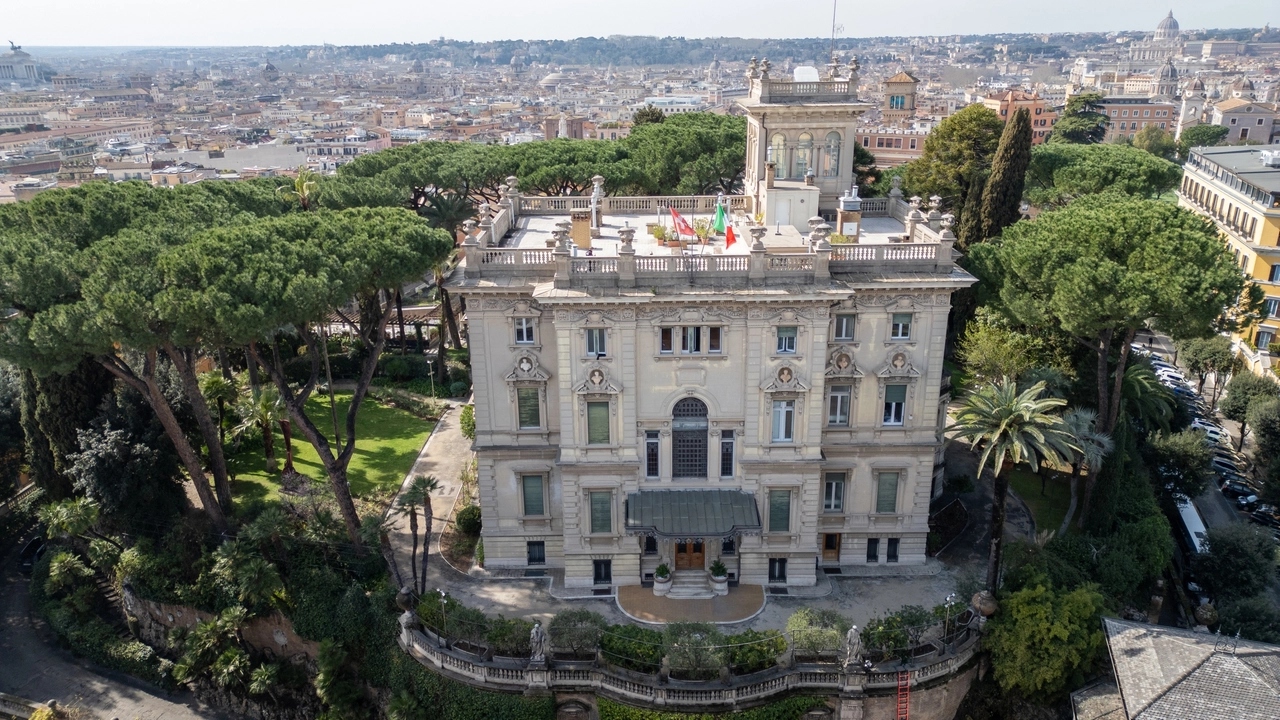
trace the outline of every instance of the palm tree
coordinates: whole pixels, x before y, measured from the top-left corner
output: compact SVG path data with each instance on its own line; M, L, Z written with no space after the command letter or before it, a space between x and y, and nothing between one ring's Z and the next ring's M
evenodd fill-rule
M124 550L120 543L97 530L100 507L96 501L88 498L80 497L46 505L38 509L38 518L46 526L48 538L52 539L61 534L76 537L91 537L102 540L112 545L118 550Z
M1077 506L1077 486L1079 473L1087 468L1091 475L1100 469L1105 456L1111 452L1114 444L1110 436L1097 430L1097 412L1088 408L1076 408L1063 415L1063 422L1076 441L1076 446L1072 452L1072 472L1069 480L1070 486L1070 503L1065 517L1058 531L1058 535L1065 535Z
M361 539L365 545L378 545L391 573L396 588L404 587L403 576L399 568L389 537L389 517L372 515L364 518L360 529Z
M238 436L255 427L261 428L263 436L267 473L275 472L276 468L272 426L284 417L284 408L277 389L272 386L264 386L255 393L241 399L237 406L237 412L241 419L233 430L233 434Z
M994 491L991 527L991 548L986 581L988 590L994 593L998 583L1008 488L1006 460L1010 467L1024 461L1037 466L1041 460L1059 461L1074 449L1074 440L1055 411L1066 404L1066 400L1041 397L1046 387L1040 382L1020 393L1014 381L1006 377L1000 381L981 387L963 399L961 407L948 430L955 431L957 439L967 441L973 449L982 448L978 469L979 475L990 459L994 477Z
M217 372L210 372L200 375L200 389L206 401L216 403L218 414L219 438L221 444L225 446L225 430L224 423L226 403L235 403L239 396L239 387L234 381Z
M426 569L432 523L431 493L439 491L440 485L437 479L432 476L417 475L411 481L409 485L401 494L397 504L397 512L408 516L412 543L410 560L415 592L420 595L425 591ZM417 564L418 536L418 506L422 506L426 521L426 531L423 544L421 575Z
M292 187L284 185L277 188L277 192L282 196L298 200L304 211L309 211L318 189L317 174L313 172L304 166L300 166Z

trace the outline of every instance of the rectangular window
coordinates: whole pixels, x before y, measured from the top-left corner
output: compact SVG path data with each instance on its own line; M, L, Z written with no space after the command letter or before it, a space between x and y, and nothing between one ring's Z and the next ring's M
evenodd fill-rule
M720 475L723 477L732 477L734 474L734 447L735 439L733 430L721 430L720 453Z
M543 475L523 475L522 480L522 487L524 506L524 516L545 516L544 490Z
M911 330L912 314L908 313L894 313L891 319L891 339L909 339Z
M1280 299L1269 298L1264 301L1265 316L1270 317L1277 317L1277 314L1280 313Z
M917 149L917 139L915 138L911 138L910 141L910 149L915 150L913 149Z
M871 563L878 563L878 556L879 538L869 538L867 542L866 562Z
M669 354L673 352L674 348L674 343L673 339L674 333L674 328L660 328L660 353Z
M523 387L517 389L518 421L520 429L537 429L541 427L539 400L539 389L535 387Z
M850 421L851 386L847 385L830 386L829 396L828 421L828 426L848 426Z
M708 352L714 354L720 354L722 351L722 328L718 327L710 327L708 330Z
M829 512L843 512L843 499L845 487L845 473L827 473L824 488L824 511Z
M609 402L587 402L587 443L593 445L606 445L610 444Z
M878 472L877 477L876 513L892 514L897 512L897 497L900 472Z
M527 544L527 565L540 565L545 564L545 542L541 541L529 541Z
M735 540L731 537L726 537L722 541L721 555L732 555L736 554Z
M833 337L836 340L843 340L850 341L854 339L854 333L856 316L851 314L835 315L835 323Z
M888 385L885 389L885 397L883 421L883 425L903 425L906 393L907 385Z
M773 415L772 442L792 442L794 438L794 400L773 401Z
M682 328L682 352L688 354L695 354L701 352L701 327L695 326L687 326Z
M659 457L660 449L659 431L646 431L645 440L646 477L651 478L656 478L660 475Z
M644 546L644 555L656 555L658 552L657 541L655 536L646 536Z
M863 136L862 141L863 146L865 147L869 147L870 143L870 137L868 136Z
M534 337L534 318L515 318L515 343L520 344L532 344L535 342Z
M608 491L598 492L594 491L589 493L590 512L591 516L590 523L592 533L609 533L613 532L611 513L612 493Z
M589 328L585 330L586 338L586 351L587 355L595 357L602 357L606 356L606 330L602 328Z
M769 558L769 571L768 582L773 583L786 582L787 578L786 573L787 559L783 558Z
M1274 340L1274 332L1263 330L1256 333L1256 347L1260 349L1267 349Z
M789 532L790 524L791 490L769 490L769 532Z
M897 538L889 538L887 544L886 561L890 563L897 563L899 558L899 544L900 540Z
M776 349L778 354L794 354L796 351L797 327L793 326L777 327L777 344Z
M597 585L610 585L612 581L611 568L611 560L593 560L593 583Z

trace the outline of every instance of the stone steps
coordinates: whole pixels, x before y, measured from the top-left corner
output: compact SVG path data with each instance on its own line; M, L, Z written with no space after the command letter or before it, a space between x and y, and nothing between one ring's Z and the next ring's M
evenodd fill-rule
M672 585L666 597L674 599L709 599L715 596L710 584L708 575L704 572L689 570L675 572L672 578Z

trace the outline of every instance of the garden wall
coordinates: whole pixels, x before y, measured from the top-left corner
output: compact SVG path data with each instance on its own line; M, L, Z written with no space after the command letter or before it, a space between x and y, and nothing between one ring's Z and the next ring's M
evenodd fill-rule
M137 597L127 586L122 593L122 601L127 615L137 619L136 637L143 642L157 648L166 648L168 631L175 627L193 628L199 622L214 619L214 615L188 606L162 603ZM318 657L319 643L302 638L296 633L289 619L275 611L269 616L249 619L241 630L241 635L249 646L268 657L286 659L297 664L313 665Z

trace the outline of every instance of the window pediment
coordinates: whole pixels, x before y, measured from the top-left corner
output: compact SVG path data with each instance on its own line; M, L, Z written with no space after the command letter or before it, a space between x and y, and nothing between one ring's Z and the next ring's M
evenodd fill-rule
M790 363L781 363L760 387L765 393L782 393L799 394L807 391L810 387L800 380L798 370Z
M920 373L913 365L909 348L900 345L889 348L885 363L877 373L879 377L887 379L900 379L907 380L920 377Z
M574 392L580 395L613 395L622 392L622 386L616 381L610 378L609 368L599 363L592 363L585 368L585 379L575 387Z
M540 366L538 356L530 351L517 354L513 369L504 378L507 383L531 382L544 383L550 379L550 374Z
M525 300L519 300L514 302L511 308L503 314L510 319L528 317L536 318L541 316L542 312L541 308L536 302Z
M863 373L857 366L853 359L854 355L853 350L847 345L840 345L829 352L824 375L829 378L855 379L863 377Z

